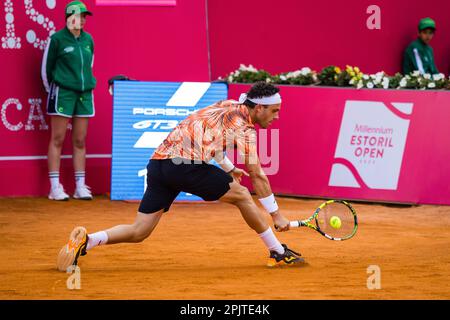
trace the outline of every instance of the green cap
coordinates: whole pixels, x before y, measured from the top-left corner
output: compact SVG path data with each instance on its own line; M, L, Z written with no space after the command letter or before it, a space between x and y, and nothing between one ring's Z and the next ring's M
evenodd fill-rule
M421 31L428 28L436 29L435 22L434 20L428 17L420 20L418 27L419 31Z
M84 3L80 1L73 1L69 3L68 3L65 8L65 15L66 19L70 16L74 14L78 14L85 13L88 15L92 15L93 14L89 11Z

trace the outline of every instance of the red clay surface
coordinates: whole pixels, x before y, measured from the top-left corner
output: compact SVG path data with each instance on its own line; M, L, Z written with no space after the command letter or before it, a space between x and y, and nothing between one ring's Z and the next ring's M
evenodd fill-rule
M308 229L296 229L279 235L280 240L301 253L309 263L307 267L270 269L265 266L268 254L262 242L253 231L249 229L234 206L218 203L174 204L170 212L164 216L151 237L139 244L122 244L95 248L80 259L81 277L81 290L67 290L66 281L69 274L56 271L56 256L74 226L83 225L92 233L118 224L132 223L139 203L112 202L105 197L98 197L92 202L71 200L65 203L53 202L43 198L0 199L0 299L450 299L450 207L426 206L395 208L381 205L355 204L360 223L359 231L353 239L342 242L333 242ZM321 201L279 198L279 204L286 216L293 218L308 218ZM370 265L379 265L381 272L381 290L369 290L366 285L368 276L367 269Z

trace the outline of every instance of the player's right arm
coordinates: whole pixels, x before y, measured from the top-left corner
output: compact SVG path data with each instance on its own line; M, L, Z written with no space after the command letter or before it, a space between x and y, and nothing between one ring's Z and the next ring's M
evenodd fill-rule
M52 74L56 63L57 53L57 42L54 38L50 37L47 44L43 57L41 69L41 75L46 92L50 92L50 85L53 81Z
M236 138L238 152L241 157L244 157L245 164L255 192L263 205L269 200L276 203L271 188L269 180L263 170L257 153L256 138L256 130L254 129L244 130L244 134L239 135L237 139ZM268 210L273 220L274 224L279 231L285 231L289 229L289 220L284 217L279 211L277 205L275 210ZM273 207L270 203L268 207Z

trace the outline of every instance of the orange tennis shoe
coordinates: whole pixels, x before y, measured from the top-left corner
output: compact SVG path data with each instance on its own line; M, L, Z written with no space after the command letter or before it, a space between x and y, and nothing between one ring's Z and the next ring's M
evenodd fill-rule
M60 251L58 255L57 262L57 266L58 270L65 272L70 265L77 265L78 259L80 255L82 256L86 254L86 248L88 240L88 236L87 231L84 227L75 227L72 231L70 235L68 243L63 246Z

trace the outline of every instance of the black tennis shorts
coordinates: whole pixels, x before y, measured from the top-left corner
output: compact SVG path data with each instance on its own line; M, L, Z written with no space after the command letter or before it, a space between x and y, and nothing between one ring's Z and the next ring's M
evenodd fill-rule
M164 208L164 212L168 211L173 201L181 191L196 195L207 201L215 201L222 197L230 188L229 184L234 180L231 176L218 167L208 164L204 162L200 163L191 162L191 160L180 159L150 160L147 166L147 187L139 207L139 212L144 213L154 213Z

